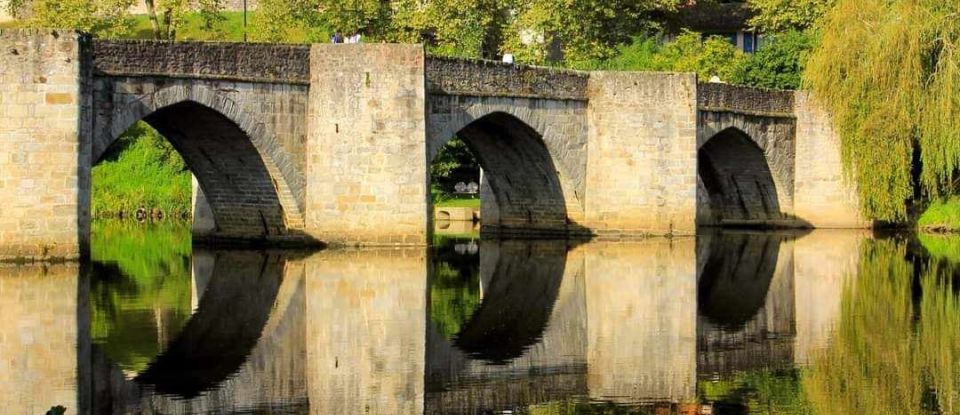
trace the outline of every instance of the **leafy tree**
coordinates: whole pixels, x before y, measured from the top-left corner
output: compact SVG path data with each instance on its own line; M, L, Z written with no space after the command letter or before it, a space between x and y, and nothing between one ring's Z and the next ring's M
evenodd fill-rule
M608 58L614 55L617 46L630 41L631 37L639 33L648 32L656 26L652 21L655 14L673 10L680 2L676 0L519 0L513 9L515 17L510 23L504 49L513 53L522 61L537 63L560 58L555 52L562 47L565 60L577 61Z
M176 39L177 30L184 24L186 18L189 13L198 13L204 21L204 26L209 30L215 30L215 24L223 21L221 0L144 0L153 30L155 39L172 41Z
M821 18L837 0L748 0L750 7L756 11L757 15L751 20L751 24L768 32L781 32L793 30L803 30L813 27L820 18Z
M441 149L431 164L431 182L445 193L452 193L457 182L479 182L480 168L479 164L464 141L455 136Z
M638 37L629 45L618 47L616 55L609 59L596 59L579 62L575 62L573 66L579 69L594 70L666 71L694 72L704 80L717 76L725 81L732 82L738 80L743 67L747 61L748 57L725 39L720 37L710 37L703 41L701 34L690 31L684 31L669 43L662 44L658 37Z
M838 0L837 4L824 18L821 44L811 56L804 78L831 112L839 133L845 169L858 185L862 209L868 218L887 221L902 221L907 217L906 202L920 192L930 197L952 192L960 165L960 28L956 21L960 11L960 2L932 0ZM916 147L920 149L920 165L914 165ZM919 183L915 183L914 167L919 169Z
M493 58L499 55L506 25L510 18L511 1L491 0L435 0L424 3L418 0L402 0L393 2L393 11L392 22L393 40L404 42L421 42L427 44L432 53L454 56Z
M11 0L7 5L8 10L13 16L24 19L23 24L28 27L48 27L73 28L103 36L113 36L124 32L129 29L131 22L127 11L132 4L134 0Z
M766 37L765 46L747 57L733 78L732 82L738 84L765 88L791 90L800 88L803 69L810 54L815 45L813 36L805 32L794 31L784 33Z

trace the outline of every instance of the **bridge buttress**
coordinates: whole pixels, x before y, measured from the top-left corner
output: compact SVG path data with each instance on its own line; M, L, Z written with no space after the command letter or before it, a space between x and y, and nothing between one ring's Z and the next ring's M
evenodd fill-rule
M311 71L306 152L306 230L314 237L333 244L394 245L423 245L427 243L428 209L426 129L425 54L423 46L374 44L336 45L314 44L311 50Z
M587 177L585 195L585 224L599 235L664 234L691 234L695 232L697 171L696 126L697 115L696 78L693 74L610 72L592 72L589 80Z
M841 159L841 146L839 136L833 126L829 115L810 93L798 91L795 96L795 113L797 118L796 139L796 161L794 210L797 216L816 228L846 228L853 229L870 227L871 223L862 217L859 204L856 185L845 176Z
M43 259L55 258L73 259L84 255L89 232L90 168L91 147L90 134L90 106L89 39L77 32L68 30L37 29L33 30L0 30L0 153L0 249L0 260Z

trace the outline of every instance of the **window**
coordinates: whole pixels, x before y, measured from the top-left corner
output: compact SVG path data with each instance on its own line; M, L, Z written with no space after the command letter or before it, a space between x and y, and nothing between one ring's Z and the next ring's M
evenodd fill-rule
M745 32L743 38L743 51L749 53L753 53L756 49L756 34L752 32Z

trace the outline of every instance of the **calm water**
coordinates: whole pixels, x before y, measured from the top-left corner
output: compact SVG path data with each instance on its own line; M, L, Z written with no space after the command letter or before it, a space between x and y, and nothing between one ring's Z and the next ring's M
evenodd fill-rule
M60 404L68 413L215 413L230 412L348 414L903 414L960 413L960 299L955 283L960 272L960 238L905 235L879 238L863 232L761 233L742 232L705 233L695 238L653 239L636 242L492 241L463 238L439 240L435 248L262 252L193 250L186 227L95 226L92 264L0 267L0 413L40 414Z

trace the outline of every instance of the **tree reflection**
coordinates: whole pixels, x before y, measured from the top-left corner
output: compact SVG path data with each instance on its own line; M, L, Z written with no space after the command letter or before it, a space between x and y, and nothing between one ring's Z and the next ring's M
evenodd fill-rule
M433 251L434 259L431 263L430 286L430 319L445 338L452 339L463 327L480 305L481 300L478 252L467 249L456 249L458 245L468 246L476 241L465 239L446 239Z
M845 290L840 320L830 345L815 362L804 382L809 399L818 413L922 414L927 413L957 413L958 407L956 367L960 361L960 307L953 289L953 271L957 266L959 239L950 241L921 236L920 241L930 257L914 258L915 264L910 263L906 242L899 240L867 240L862 250L858 279Z
M127 374L139 373L183 329L191 315L191 236L189 223L172 223L141 225L136 223L111 222L93 222L91 239L91 254L93 261L93 275L90 292L91 332L92 341Z

